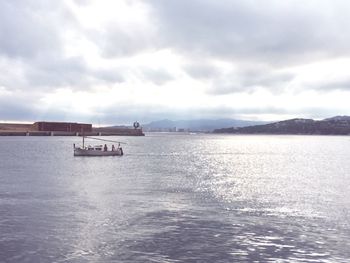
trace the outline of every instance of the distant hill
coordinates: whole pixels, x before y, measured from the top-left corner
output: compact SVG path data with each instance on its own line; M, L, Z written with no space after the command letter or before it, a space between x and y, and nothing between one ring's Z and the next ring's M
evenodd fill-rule
M329 135L350 135L350 116L334 116L336 117L329 118L322 120L318 121L311 119L294 119L277 122L263 125L258 125L246 127L239 127L223 128L214 130L214 133L224 133L247 134L286 134Z
M265 124L267 122L251 121L231 119L219 119L215 120L209 119L184 120L175 121L166 119L166 120L161 120L142 125L144 131L163 131L174 130L176 127L176 130L182 129L186 131L212 131L219 128L238 127L244 127L248 126L261 124Z

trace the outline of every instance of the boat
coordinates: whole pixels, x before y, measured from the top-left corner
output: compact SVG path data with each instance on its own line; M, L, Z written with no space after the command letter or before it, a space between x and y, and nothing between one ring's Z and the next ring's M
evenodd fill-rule
M123 156L123 150L121 146L121 144L125 144L126 143L116 141L108 140L98 138L83 136L83 142L81 147L76 147L75 143L74 145L73 143L74 152L74 156ZM92 145L85 146L85 138L107 142L110 142L117 143L117 145L115 148L114 144L108 148L107 144L102 145L98 145L90 146Z

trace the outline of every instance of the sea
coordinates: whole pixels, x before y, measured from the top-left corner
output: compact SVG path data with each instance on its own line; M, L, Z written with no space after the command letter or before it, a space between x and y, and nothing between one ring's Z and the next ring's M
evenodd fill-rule
M164 133L149 133L144 137L98 137L123 142L124 157L73 157L73 144L81 144L81 137L0 137L0 262L237 262L350 262L350 136L227 135ZM88 144L99 144L99 141L87 141Z

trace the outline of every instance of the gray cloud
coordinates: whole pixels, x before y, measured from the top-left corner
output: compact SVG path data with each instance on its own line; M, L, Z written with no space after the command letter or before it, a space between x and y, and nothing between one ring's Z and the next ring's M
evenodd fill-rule
M89 5L89 1L85 0L73 0L74 3L80 6L85 6Z
M308 88L318 91L329 92L331 92L335 90L348 91L350 91L350 78L348 78L344 79L332 80L320 83L316 83L311 85L310 84L306 84L304 85L309 87Z
M23 121L34 120L36 119L38 115L35 108L31 107L34 103L34 101L31 101L31 98L27 98L25 99L21 96L15 96L17 97L9 96L0 96L0 119L5 120L12 120Z
M306 3L300 0L292 1L280 1L268 0L263 2L230 0L217 1L213 0L149 0L141 3L147 3L150 10L149 22L153 30L138 24L122 26L114 21L97 30L85 29L62 1L29 0L27 1L15 0L10 1L0 0L0 86L16 93L16 96L0 95L0 115L4 118L22 120L37 118L67 119L75 117L87 120L92 117L71 114L66 110L49 109L45 112L37 108L38 100L44 95L61 87L67 87L73 90L87 90L97 84L109 85L128 81L129 76L161 86L176 79L166 67L144 67L130 65L116 68L108 64L101 68L96 67L83 56L66 54L67 32L73 31L85 40L91 41L104 60L123 60L143 52L154 51L162 49L170 50L175 56L182 55L182 70L191 77L210 85L209 95L223 95L239 92L253 93L257 89L263 88L275 93L284 91L295 76L288 71L289 67L328 58L350 57L348 26L350 22L348 12L350 5L349 1L311 0ZM131 102L127 105L117 105L112 109L96 110L96 114L109 123L136 119L146 121L158 118L168 118L183 119L191 116L206 117L220 117L249 114L288 114L294 110L270 107L242 109L220 108L207 108L185 109L177 111L170 108L145 105L135 105ZM350 91L350 80L338 80L314 85L305 84L305 88L320 91L330 91L335 90ZM333 111L326 109L303 108L299 113L307 112L313 116L320 112L329 116ZM232 69L224 71L214 63L219 61L230 65ZM81 7L88 5L88 1L74 0ZM139 1L129 1L130 6Z
M218 94L222 95L238 92L252 92L258 88L267 89L274 93L283 92L294 78L293 74L279 71L287 68L328 58L350 56L350 35L346 33L350 19L345 11L350 8L350 4L346 1L311 1L306 5L301 1L265 1L262 5L254 1L228 1L200 0L188 1L184 0L170 1L153 0L148 2L152 9L153 19L158 24L158 41L163 47L174 49L191 62L183 67L184 71L192 77L205 82L209 80L212 84L212 88L207 91L211 94ZM241 67L228 74L222 72L209 61L224 61L229 64Z
M99 31L88 32L89 39L94 42L99 47L100 53L103 57L107 58L116 57L126 57L134 55L149 50L154 50L157 48L153 44L155 43L149 35L149 32L145 31L140 28L121 28L115 24L111 24L103 29Z
M242 77L242 86L249 86L247 87L257 86L274 87L281 88L280 84L283 87L284 84L289 82L293 79L294 75L290 73L271 72L267 70L263 72L259 71L252 70L248 70L239 75Z
M346 11L350 8L350 3L343 1L309 1L307 5L301 1L265 1L261 4L254 1L231 1L197 0L189 1L183 0L171 1L153 0L148 1L153 8L153 13L160 29L159 35L164 44L177 49L187 55L194 56L209 56L227 60L238 59L248 61L259 61L275 65L284 65L292 63L300 63L322 57L349 54L348 46L350 39L349 34L344 34L347 30L350 21Z
M77 113L71 109L66 107L62 108L43 108L40 100L41 94L34 92L28 91L30 92L18 92L1 96L0 97L0 120L23 121L36 121L40 120L47 121L77 121L77 120L93 122L94 121L91 117L80 113Z
M100 28L96 29L84 29L84 35L98 47L101 56L105 58L123 58L133 56L146 51L155 51L163 47L161 39L161 36L154 32L154 22L151 15L145 23L140 22L130 23L120 23L112 21ZM148 8L142 1L136 0L128 0L126 2L130 8L134 7L139 9L140 3L144 8ZM116 14L120 11L119 10L115 10Z
M174 78L170 72L169 72L165 69L159 69L161 68L156 69L144 67L140 69L141 74L143 75L142 77L146 79L148 81L150 81L157 85L162 85L169 81L173 80Z
M73 90L88 90L96 84L104 84L106 85L123 82L124 81L123 70L117 68L95 69L90 68L82 57L71 57L67 58L48 55L44 56L41 55L29 60L0 60L0 69L3 73L0 77L0 85L12 90L33 90L45 92L63 87L68 87Z
M111 69L104 69L94 70L90 70L90 74L92 74L93 75L95 79L99 80L100 82L111 83L120 83L125 81L125 77L123 75L123 70L120 68L113 68Z
M82 57L71 57L67 58L59 57L60 58L52 57L44 57L38 60L33 60L33 64L35 67L30 67L26 69L26 77L29 83L29 86L33 88L36 87L40 89L47 87L54 88L58 88L63 86L67 86L74 90L84 89L85 90L90 88L93 84L104 83L106 84L111 83L123 82L123 77L118 69L91 69Z
M86 84L85 82L87 81L84 75L88 72L88 69L84 62L82 58L56 58L44 57L39 60L35 60L33 64L36 67L31 67L26 70L26 77L29 83L30 87L40 87L38 88L47 87L59 87L67 85L70 86L78 86Z
M63 86L68 87L74 90L84 89L85 90L97 83L102 83L106 84L120 82L124 80L120 70L112 68L100 69L94 69L89 66L83 57L75 56L66 57L64 49L66 44L65 35L68 30L82 30L73 15L65 5L58 1L52 1L48 2L43 0L36 1L32 0L25 1L15 0L13 1L0 1L0 71L9 73L0 77L0 86L4 86L10 89L23 90L41 90L44 92L48 89L56 89ZM7 66L11 66L12 70L5 69Z
M204 79L204 80L216 78L219 74L220 76L220 71L216 66L212 65L211 64L210 62L206 61L197 60L196 62L192 62L187 64L183 66L184 70L192 77L196 79Z
M64 43L63 34L65 30L72 26L75 26L75 19L65 6L58 2L36 1L31 0L27 1L13 0L15 1L0 1L0 59L7 60L9 65L16 66L13 70L18 70L19 74L11 74L1 78L2 82L0 84L12 89L37 89L45 86L56 87L68 82L72 82L72 79L76 78L75 83L79 81L77 72L85 70L83 64L76 59L64 57ZM21 82L15 79L21 77Z
M49 2L41 0L37 1L31 0L25 1L16 0L12 1L0 1L0 54L10 57L21 59L24 58L32 58L38 55L46 52L51 53L60 53L62 48L62 40L60 36L60 31L66 27L74 20L68 10L58 2Z
M184 65L183 68L187 73L187 74L196 79L206 82L211 81L211 87L208 91L209 94L216 95L224 95L239 92L253 92L259 88L269 89L275 93L279 93L285 90L288 83L294 79L294 74L287 72L282 72L275 68L266 66L259 64L242 63L237 65L233 64L233 68L229 70L223 70L218 67L212 62L204 60L200 60Z
M224 95L232 93L241 92L246 92L251 93L261 88L267 89L275 93L279 93L283 92L286 88L287 84L294 78L294 74L283 72L279 72L272 69L260 68L241 68L243 69L233 70L231 72L219 75L213 79L211 88L208 91L209 94L216 95Z

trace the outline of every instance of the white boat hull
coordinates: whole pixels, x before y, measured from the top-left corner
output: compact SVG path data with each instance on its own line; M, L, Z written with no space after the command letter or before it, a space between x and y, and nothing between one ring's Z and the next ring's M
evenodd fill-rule
M115 149L117 150L111 151L95 150L78 148L74 148L74 156L122 156L123 154L123 150L120 148Z

